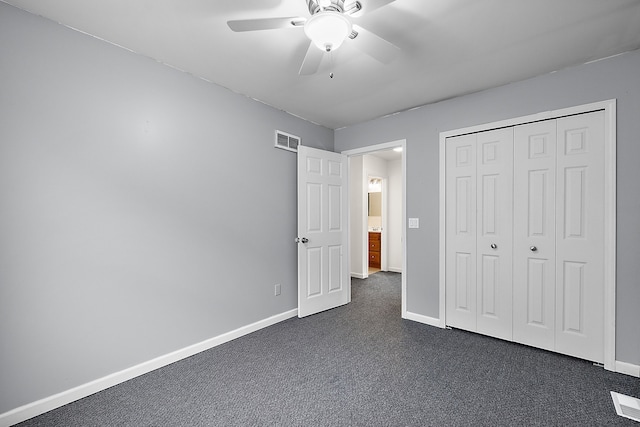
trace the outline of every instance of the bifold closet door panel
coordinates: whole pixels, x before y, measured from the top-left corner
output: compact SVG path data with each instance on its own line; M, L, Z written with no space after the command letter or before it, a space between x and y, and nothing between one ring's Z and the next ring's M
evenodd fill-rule
M513 188L513 127L478 133L476 142L477 170L477 195L476 260L477 277L476 281L477 303L477 332L508 340L512 340L512 278Z
M476 332L476 135L465 135L446 139L446 146L446 250L445 260L446 290L446 325Z
M513 293L514 316L513 321L513 341L553 351L555 347L555 283L556 255L555 250L556 228L556 147L557 143L556 120L550 120L515 127L514 158L514 219L513 254L514 258Z
M602 363L604 359L603 345L604 335L604 167L604 111L589 113L557 119L557 203L556 214L557 232L556 305L556 351L566 354Z

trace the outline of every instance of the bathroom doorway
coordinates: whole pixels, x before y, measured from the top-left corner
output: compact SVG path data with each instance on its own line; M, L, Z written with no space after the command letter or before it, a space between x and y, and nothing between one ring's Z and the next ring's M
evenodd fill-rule
M383 233L387 244L387 224L382 225L387 220L386 189L388 182L387 177L375 176L368 176L367 181L367 237L366 239L368 276L382 270L383 256L386 268L388 263L387 249L387 245L382 246L382 240Z

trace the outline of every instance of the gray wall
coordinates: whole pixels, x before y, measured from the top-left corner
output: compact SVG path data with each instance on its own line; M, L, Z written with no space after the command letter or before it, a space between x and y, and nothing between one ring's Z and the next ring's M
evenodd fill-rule
M0 2L0 413L54 394L297 307L296 262L296 155L273 147L275 128L300 136L304 145L333 150L333 132L155 62ZM274 297L274 283L282 283L282 296Z
M613 98L617 98L617 147L618 151L617 166L617 313L616 360L640 365L640 248L640 192L638 188L640 175L640 51L635 52L474 94L430 105L414 110L338 130L335 136L335 151L342 151L407 138L407 217L420 217L420 229L407 229L407 288L408 310L414 313L439 318L439 132Z

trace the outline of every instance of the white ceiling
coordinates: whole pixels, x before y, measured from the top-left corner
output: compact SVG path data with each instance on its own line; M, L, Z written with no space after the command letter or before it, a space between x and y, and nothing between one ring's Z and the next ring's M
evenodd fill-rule
M387 66L358 50L358 39L348 40L332 54L333 66L326 57L318 74L299 77L298 72L309 42L301 28L233 33L225 23L229 20L273 17L310 16L303 0L0 0L160 61L316 123L335 129L445 99L501 85L640 48L640 0L399 0L366 14L367 3L380 0L361 0L365 14L353 21L400 47L401 54Z
M401 152L394 151L393 149L387 149L389 150L384 150L367 153L368 154L386 161L391 161L400 160L402 156Z

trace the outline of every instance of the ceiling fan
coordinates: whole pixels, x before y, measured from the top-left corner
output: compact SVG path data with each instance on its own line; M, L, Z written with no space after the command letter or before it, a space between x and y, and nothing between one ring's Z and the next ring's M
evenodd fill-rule
M400 49L392 43L353 23L353 19L365 12L369 12L391 3L396 0L362 0L363 4L357 0L306 0L311 17L292 17L264 18L227 21L228 26L235 32L293 28L303 28L306 35L311 41L299 72L300 75L312 75L318 70L324 54L338 49L347 38L356 41L354 45L364 52L382 63L389 63L394 59Z

